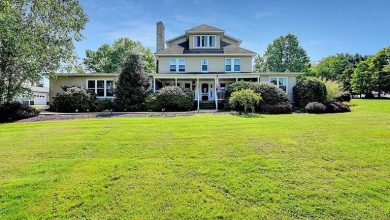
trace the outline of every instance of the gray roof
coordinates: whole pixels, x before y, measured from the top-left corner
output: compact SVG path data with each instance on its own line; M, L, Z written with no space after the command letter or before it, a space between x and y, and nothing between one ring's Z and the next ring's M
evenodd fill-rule
M234 54L251 55L255 55L256 53L252 51L233 45L227 43L223 41L221 43L221 48L211 49L189 49L189 44L188 40L178 45L174 45L163 50L156 54L158 55L189 54L227 54L225 55Z
M224 30L205 24L203 24L198 26L197 26L190 29L185 32L224 32Z

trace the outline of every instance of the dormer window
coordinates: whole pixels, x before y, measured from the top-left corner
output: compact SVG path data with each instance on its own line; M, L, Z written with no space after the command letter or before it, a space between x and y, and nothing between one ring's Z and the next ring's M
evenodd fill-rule
M214 35L197 35L193 36L193 47L196 48L215 48L216 40L216 36Z

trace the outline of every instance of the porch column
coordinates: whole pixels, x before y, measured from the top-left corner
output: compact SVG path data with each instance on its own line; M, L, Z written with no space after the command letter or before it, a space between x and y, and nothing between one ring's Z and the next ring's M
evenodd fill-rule
M156 80L154 76L153 78L153 92L157 91L156 90Z
M218 112L218 101L217 86L217 76L215 79L214 89L215 91L214 95L215 93L215 101L216 109Z
M200 97L199 82L199 78L197 78L197 110L199 114L200 106Z
M236 78L236 83L238 80L238 78Z
M178 82L177 78L175 78L175 86L177 86L177 82Z
M260 77L257 77L257 82L260 82Z

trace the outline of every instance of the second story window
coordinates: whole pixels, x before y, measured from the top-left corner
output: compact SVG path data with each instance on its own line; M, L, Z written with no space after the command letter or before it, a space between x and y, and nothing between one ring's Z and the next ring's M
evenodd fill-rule
M225 72L240 72L240 59L238 58L229 58L225 59Z
M183 58L171 58L169 62L170 66L170 72L185 72L185 59Z
M193 36L193 47L196 48L214 48L216 43L216 36L214 35L197 35Z
M208 59L201 59L201 72L208 72Z

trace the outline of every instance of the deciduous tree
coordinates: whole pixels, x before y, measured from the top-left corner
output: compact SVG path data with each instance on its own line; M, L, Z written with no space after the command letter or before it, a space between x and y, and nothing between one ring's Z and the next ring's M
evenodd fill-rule
M149 73L155 73L156 69L156 61L154 56L151 50L142 46L141 42L132 40L128 38L121 38L117 40L111 45L105 43L95 51L89 50L86 51L86 56L84 59L84 63L89 71L95 72L99 72L112 73L121 71L121 67L126 60L129 53L136 53L141 54L141 58L146 72Z
M65 1L51 0L0 0L0 102L11 101L16 96L28 90L28 84L39 82L43 76L67 66L73 65L75 60L74 47L74 41L78 41L82 39L82 31L87 21L87 18L78 0L69 0Z

